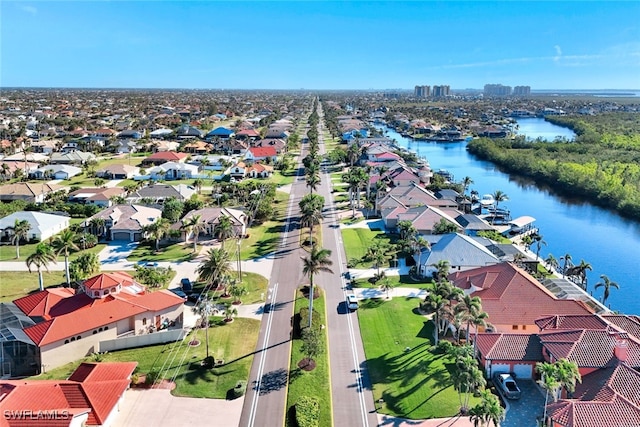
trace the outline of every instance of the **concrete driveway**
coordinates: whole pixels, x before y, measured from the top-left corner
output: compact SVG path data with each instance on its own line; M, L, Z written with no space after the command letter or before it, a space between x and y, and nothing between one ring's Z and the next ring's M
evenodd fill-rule
M234 427L239 425L243 402L242 398L231 400L177 397L171 395L169 390L161 389L140 390L136 389L130 389L125 392L124 402L120 405L120 412L115 419L112 427L144 427L148 426L165 427L189 426L216 427Z
M133 269L132 264L127 261L127 258L138 245L139 244L136 242L116 241L112 241L102 250L100 252L98 256L101 264L104 268L107 264L111 268L115 269L122 268Z
M519 400L508 400L506 416L505 420L501 423L501 427L535 427L537 417L542 417L545 397L540 389L533 380L515 379L523 395Z

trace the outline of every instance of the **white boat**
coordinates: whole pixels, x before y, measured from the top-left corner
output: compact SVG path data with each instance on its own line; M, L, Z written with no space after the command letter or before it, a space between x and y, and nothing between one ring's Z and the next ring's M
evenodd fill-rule
M495 200L493 196L490 194L487 194L483 195L480 201L480 204L483 206L489 206L495 204Z

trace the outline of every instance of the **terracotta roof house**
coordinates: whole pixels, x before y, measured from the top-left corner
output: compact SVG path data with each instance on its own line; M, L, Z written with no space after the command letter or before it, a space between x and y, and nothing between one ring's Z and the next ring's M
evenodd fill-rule
M184 146L184 150L189 153L198 154L203 154L207 153L211 151L211 146L203 141L198 140L194 140L194 141L189 143Z
M126 199L129 203L135 203L139 202L143 199L150 199L156 204L162 204L165 199L174 198L183 201L190 199L192 195L196 194L196 190L192 187L184 184L173 185L153 183L140 189L133 193L129 194Z
M33 171L37 170L40 166L39 164L35 163L20 161L4 161L0 163L0 174L3 175L4 179L8 180L13 177L16 177L16 171L21 170L23 175L28 175Z
M200 215L206 226L202 233L203 234L213 237L215 227L218 223L221 216L226 216L231 220L234 230L234 235L244 236L246 233L247 218L244 212L236 209L220 207L210 207L191 211L184 216L183 222L185 222L195 215ZM190 238L193 236L189 235L185 238Z
M535 321L542 317L560 315L589 315L593 313L584 303L570 299L558 299L532 276L523 270L510 263L501 263L453 273L448 276L454 285L464 290L466 294L481 297L483 310L489 314L489 320L494 326L496 332L514 332L535 333L539 330Z
M247 171L247 167L245 163L241 161L233 165L229 168L229 173L230 177L234 180L243 180L246 175Z
M275 162L277 159L277 152L275 147L271 146L265 147L253 147L249 148L245 156L245 160L252 161L262 161Z
M68 199L70 202L74 202L86 204L91 204L103 207L109 207L112 205L111 198L117 196L124 196L126 193L125 189L121 187L114 187L108 188L105 187L101 188L83 188L70 193L69 192Z
M16 307L35 321L34 325L27 326L23 329L24 333L38 349L40 362L37 367L54 368L79 359L94 352L101 352L150 344L149 339L159 343L175 340L182 333L183 309L184 300L172 292L165 290L150 292L143 285L136 283L132 276L124 272L98 274L84 282L80 293L56 293L50 289L31 294L13 301ZM156 331L167 329L172 325L172 329L178 328L180 333L160 334ZM144 337L152 331L157 337ZM126 340L120 340L124 337L130 337Z
M143 240L143 227L156 221L161 217L162 211L159 209L134 204L128 205L121 204L110 207L92 216L84 221L84 226L88 227L93 219L103 219L105 222L103 233L111 240L126 240L131 242Z
M106 167L97 171L96 174L99 178L100 177L107 179L132 179L140 173L140 167L123 164L115 164Z
M86 426L109 426L114 422L124 398L125 392L129 387L132 374L138 362L87 363L83 361L67 380L8 380L0 382L0 410L5 414L22 414L22 417L5 416L3 426L13 427L24 426L37 427Z
M547 416L550 427L619 427L640 426L640 373L623 362L618 362L615 366L602 369L582 377L582 382L576 385L576 389L571 399L566 398L550 403L547 407Z
M256 139L260 138L260 134L254 129L243 129L236 133L236 138L241 139Z
M55 235L68 228L70 224L70 218L66 216L50 214L36 211L18 211L0 219L0 232L3 239L12 238L16 220L27 221L30 225L27 237L28 240L34 240L43 241Z
M251 178L266 178L270 177L273 173L274 169L272 166L259 163L255 163L254 165L248 166L246 171L246 175Z
M529 379L534 377L536 363L544 361L542 354L542 348L539 337L535 334L520 333L520 334L482 333L477 334L476 345L481 366L484 366L486 377L491 378L494 373L501 372L514 372L517 378Z
M178 162L182 163L186 160L189 155L187 153L183 153L168 151L164 151L162 152L157 152L144 159L141 163L145 166L156 165L160 165L167 162Z

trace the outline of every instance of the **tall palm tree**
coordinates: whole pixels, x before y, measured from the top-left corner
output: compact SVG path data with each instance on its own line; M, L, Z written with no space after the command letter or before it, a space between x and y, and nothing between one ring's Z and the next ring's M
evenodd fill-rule
M561 257L560 256L560 260L563 261L562 273L562 277L564 278L569 268L573 265L572 262L572 256L568 253Z
M434 292L428 294L425 300L426 306L433 315L435 345L437 346L439 341L440 329L440 317L444 314L444 310L449 302L446 298Z
M203 179L199 178L198 178L194 180L193 185L199 195L201 193L202 187L204 183Z
M547 256L544 261L547 267L550 271L557 270L559 267L559 263L557 259L550 253Z
M311 195L317 189L321 182L320 173L318 167L314 166L315 167L305 168L306 185L310 190Z
M209 318L214 312L214 306L212 302L207 298L202 298L193 308L194 314L199 315L201 319L200 323L201 327L203 324L205 328L206 354L206 358L210 357L209 356L209 338L208 334L209 324Z
M380 287L381 291L385 292L386 294L387 299L389 299L389 291L393 289L396 285L392 283L389 278L385 278L382 282L381 286Z
M233 224L230 217L226 215L222 214L218 217L216 225L214 227L214 236L221 240L223 249L225 246L225 241L229 238L233 237L234 231Z
M20 257L19 246L21 240L26 240L28 236L28 233L31 228L30 223L26 220L22 220L16 219L14 223L13 232L12 242L16 247L16 259Z
M217 287L224 281L224 277L229 275L230 271L230 263L229 254L222 248L213 248L206 252L206 259L200 263L196 271L201 279Z
M65 274L67 286L70 286L71 281L70 277L69 268L69 255L70 251L78 251L79 248L76 242L78 236L73 231L66 229L60 233L53 239L52 244L57 256L63 253L65 261Z
M469 343L470 327L472 322L478 314L478 313L482 312L482 305L480 297L477 296L471 297L471 295L464 295L459 301L454 310L456 313L460 313L462 315L462 319L466 324L466 342Z
M474 183L473 179L471 177L467 176L466 176L462 179L461 183L463 187L463 197L467 198L466 197L466 192L470 185Z
M314 244L309 255L309 256L302 258L303 262L303 274L309 277L309 326L310 329L312 323L314 284L314 276L321 272L333 273L333 271L328 267L332 265L330 258L331 254L331 250L320 248Z
M56 261L56 256L52 247L43 242L37 245L35 251L26 258L26 264L30 273L32 266L35 266L38 272L39 286L40 291L44 290L42 271L43 266L49 272L48 264Z
M561 388L563 388L567 391L567 395L570 399L576 387L576 383L581 382L581 375L577 363L569 360L565 358L561 358L554 363L555 369L555 375Z
M504 192L500 190L496 190L493 194L495 208L497 211L500 202L506 201L508 200L508 196Z
M104 234L103 230L106 223L106 221L102 218L94 218L90 220L90 224L93 228L94 232L97 236L101 236Z
M195 253L197 250L197 244L198 238L201 232L206 228L206 224L202 218L202 216L198 214L194 214L187 219L183 220L183 224L182 228L186 230L187 236L192 233L193 237L193 252Z
M580 283L582 288L586 291L587 289L587 270L591 271L593 268L591 264L583 260L582 259L579 265L574 267L576 275L580 278Z
M481 402L469 410L469 419L474 423L474 427L482 427L489 426L491 422L494 427L498 427L500 423L505 417L505 408L503 408L498 397L493 394L490 390L484 390L480 392Z
M600 277L602 281L597 283L594 288L597 289L601 287L604 289L603 296L601 301L604 306L610 295L610 289L612 288L619 289L619 284L610 280L607 276L603 274Z
M407 241L412 239L416 235L417 231L415 227L411 221L407 220L402 220L397 223L397 227L400 237L399 235L400 240L404 240Z
M539 258L539 255L541 248L542 245L547 245L546 241L543 240L543 236L539 234L536 233L533 237L533 241L536 245L536 260L540 259Z
M543 415L543 420L546 420L546 415L548 400L550 393L555 403L557 399L558 392L560 388L560 384L556 377L556 369L554 364L546 362L538 362L536 365L536 371L541 374L541 379L537 382L545 391L545 399Z
M168 219L164 218L160 218L155 222L144 226L142 230L150 238L155 241L155 251L158 252L159 250L159 243L162 239L168 235L169 231L170 223Z
M436 274L435 272L436 280L439 282L444 281L448 275L449 273L450 265L449 261L445 260L439 260L439 261L432 265L432 266L436 268Z
M420 235L416 234L413 238L414 253L418 254L417 272L419 277L422 277L422 264L421 260L422 256L422 249L430 249L430 244L425 238Z

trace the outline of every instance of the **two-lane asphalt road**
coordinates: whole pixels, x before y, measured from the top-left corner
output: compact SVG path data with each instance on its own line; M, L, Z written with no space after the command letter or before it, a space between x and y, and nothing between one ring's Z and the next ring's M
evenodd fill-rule
M301 258L307 254L299 246L300 229L298 223L299 213L298 202L308 191L304 178L299 177L292 186L285 230L278 250L276 254L256 351L250 374L250 381L239 426L284 426L286 406L286 393L289 369L293 308L296 289L304 281ZM356 314L348 312L344 306L345 292L343 274L346 262L337 219L330 212L323 221L323 247L331 250L334 274L322 273L317 276L316 284L326 292L327 317L333 413L333 426L367 427L377 425L374 403L365 367L365 361ZM333 212L329 174L323 173L319 193L325 197L325 211ZM320 135L320 152L323 153L323 141ZM304 145L300 158L304 157L306 151ZM318 112L322 118L321 106Z

